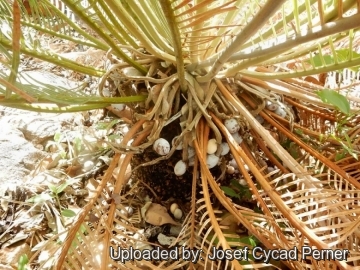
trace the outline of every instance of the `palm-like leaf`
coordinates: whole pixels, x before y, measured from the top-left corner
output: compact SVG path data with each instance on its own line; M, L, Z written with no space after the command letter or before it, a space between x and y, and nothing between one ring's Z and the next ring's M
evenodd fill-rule
M4 52L7 68L12 71L12 88L4 83L2 104L36 110L35 100L58 104L82 104L78 109L106 106L112 103L140 101L144 96L129 96L122 81L143 82L149 95L146 102L147 112L138 110L134 116L139 119L123 143L124 147L146 120L152 128L140 134L132 144L142 150L152 144L171 121L179 118L183 128L179 138L185 145L184 158L187 162L186 148L192 140L197 152L194 169L192 208L179 239L186 239L188 247L201 249L207 253L213 245L230 248L228 238L241 238L220 225L218 213L214 213L209 194L214 194L222 206L268 249L287 249L307 245L320 249L349 249L351 254L348 261L289 261L284 263L295 269L307 269L311 263L313 269L349 268L358 265L359 244L357 191L360 187L357 165L351 156L336 162L334 153L346 140L327 137L321 142L318 137L333 133L337 125L336 120L346 116L330 110L333 106L323 102L314 91L324 88L300 79L307 76L360 66L360 58L355 49L359 38L357 30L360 17L357 1L317 1L313 0L295 1L169 1L135 1L89 0L86 8L79 1L63 0L64 4L82 21L82 28L46 1L39 6L42 14L40 21L32 20L23 12L21 23L23 29L18 51L13 47L16 30L15 4L13 9L6 3L0 4L2 34L0 41L0 50ZM95 264L105 270L108 265L137 269L143 265L128 262L126 266L108 260L109 245L117 244L127 247L136 244L129 234L135 233L117 213L114 201L105 207L93 206L101 194L103 203L109 201L108 195L101 193L120 157L116 154L96 193L70 230L58 263L58 270L64 262L69 268L79 265ZM18 87L13 80L17 70L16 61L11 62L20 52L63 67L102 78L99 89L102 94L104 82L111 78L122 97L85 97L77 94L63 95L50 87L36 91L30 87ZM236 206L221 190L206 165L206 147L210 131L219 143L226 140L243 176L263 214ZM71 61L41 49L30 35L32 29L105 52L113 64L110 68L98 69ZM90 208L106 216L89 235L80 235L81 246L67 253ZM265 101L287 102L293 106L301 117L299 123L294 123L291 112L285 120L264 108ZM245 139L239 147L221 121L234 116L242 120ZM352 145L358 143L358 117L352 114L346 118ZM278 166L279 172L276 177L265 173L263 160ZM292 141L291 147L286 148L270 135L269 130ZM196 202L195 193L198 169L201 176L202 197ZM92 258L94 239L100 244L103 259ZM124 188L123 173L113 184L114 193L118 193ZM175 262L168 265L161 263L159 268L184 266L188 262ZM266 129L257 121L258 114L272 125ZM238 270L244 268L238 261L233 261L230 266ZM179 107L180 90L188 103ZM127 154L122 166L124 172L132 154ZM161 66L169 67L165 77L158 72ZM267 266L250 261L245 267ZM0 79L4 81L8 74L2 72ZM114 230L125 237L117 237L112 234ZM128 74L129 67L139 72ZM211 262L199 262L206 268ZM348 100L359 101L349 94ZM299 156L290 155L294 148ZM174 151L174 147L170 154L157 160L168 158ZM31 9L36 16L35 4ZM360 108L352 106L352 112ZM326 120L331 123L324 127Z

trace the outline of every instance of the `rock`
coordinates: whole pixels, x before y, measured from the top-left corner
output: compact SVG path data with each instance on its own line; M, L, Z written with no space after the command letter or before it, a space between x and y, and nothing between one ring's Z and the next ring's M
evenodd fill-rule
M34 169L36 164L44 157L45 157L46 153L39 150L35 148L33 144L27 141L21 131L12 128L7 125L1 125L2 127L0 133L0 183L17 183L20 181L28 174L30 170Z
M6 108L0 106L0 110L4 113L0 120L0 126L10 126L21 131L24 135L25 139L34 143L35 144L40 144L44 142L44 141L53 137L57 131L60 131L65 126L73 123L77 115L76 113L62 114L38 113L25 111L20 109Z
M22 127L18 128L23 132L26 139L33 142L34 143L40 144L47 139L49 139L54 136L55 132L61 129L61 127L60 123L54 123L53 121L49 121L45 119L33 119L31 122L27 123Z

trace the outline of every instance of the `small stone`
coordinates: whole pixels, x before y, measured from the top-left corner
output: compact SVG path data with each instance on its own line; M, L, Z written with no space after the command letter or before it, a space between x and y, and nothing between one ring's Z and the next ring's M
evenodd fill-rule
M83 170L84 172L88 172L92 170L93 169L95 165L93 161L91 160L87 160L83 165Z

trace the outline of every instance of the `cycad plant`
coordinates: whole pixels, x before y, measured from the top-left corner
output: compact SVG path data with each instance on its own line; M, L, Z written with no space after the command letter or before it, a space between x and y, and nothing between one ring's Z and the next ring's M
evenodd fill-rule
M358 52L359 0L301 0L285 1L205 0L115 1L111 0L87 1L62 0L61 8L47 1L27 1L25 7L22 1L11 3L1 0L0 7L2 65L8 69L0 73L2 105L37 111L62 112L107 108L116 112L117 104L128 104L131 109L131 128L117 148L110 164L89 201L66 232L66 238L49 239L46 243L57 269L247 269L268 267L272 264L279 268L302 269L357 269L359 265L359 222L358 213L359 163L357 159L359 134L356 97L351 94L352 81L340 88L332 89L330 72L357 71L360 61ZM188 203L182 209L186 215L182 224L182 231L171 246L202 250L202 259L195 264L188 260L147 261L117 261L110 258L110 247L126 249L140 247L139 243L156 245L141 230L142 218L132 222L121 214L120 207L141 201L127 186L125 172L130 162L138 182L152 189L158 203L168 199L157 193L157 185L162 182L165 189L174 189L168 198L182 192ZM47 85L33 87L19 84L19 60L23 54L81 73L99 78L99 95L92 96ZM103 68L80 64L43 49L33 37L35 31L76 43L89 51L106 52L107 65ZM300 253L297 260L285 260L281 266L275 261L256 260L250 252L247 260L209 260L214 249L251 250L255 244L267 251L276 249L289 250L296 248ZM301 259L303 245L313 249L350 250L347 260L317 260L311 256ZM64 13L65 8L77 18L69 19ZM158 147L159 138L170 143ZM119 171L115 180L111 178L116 167Z

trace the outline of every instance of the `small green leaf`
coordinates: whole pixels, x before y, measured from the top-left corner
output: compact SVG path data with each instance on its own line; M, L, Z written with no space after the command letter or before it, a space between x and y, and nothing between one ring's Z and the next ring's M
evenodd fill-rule
M355 153L353 152L349 154L355 159L358 160L358 155Z
M337 153L336 153L335 157L335 161L338 161L342 159L346 156L346 152L345 151L341 151Z
M344 136L349 146L350 145L352 144L350 138L346 132L345 131Z
M79 138L75 138L74 141L74 147L78 153L79 152L80 152L82 148L82 140Z
M57 186L54 185L49 183L48 186L48 187L52 193L57 194Z
M102 130L106 129L106 128L108 124L107 122L100 122L98 123L97 123L95 128L98 130Z
M121 135L117 134L112 134L110 135L106 138L109 138L107 139L113 141L117 139L121 139L123 137Z
M69 186L70 183L66 182L61 184L57 187L57 191L56 194L58 194L64 191L65 188Z
M291 145L292 141L289 139L287 139L281 143L281 146L286 149L288 149Z
M26 200L26 202L33 203L41 203L52 199L52 196L46 193L42 193L38 195L37 195Z
M231 197L233 197L240 198L238 194L231 188L227 186L221 186L221 188L224 192L227 195Z
M48 186L52 193L56 194L57 195L63 191L66 187L70 185L70 183L66 181L66 182L63 183L57 186L50 184L48 184Z
M239 180L237 179L232 179L230 183L230 186L234 187L236 189L240 190L244 187L239 183Z
M360 54L355 51L351 51L348 49L339 49L341 50L336 50L336 54L340 62L343 62L350 61L350 51L352 54L352 60L356 59L360 57ZM353 67L349 67L348 69L355 72L358 72L360 68L360 66L355 66Z
M252 238L250 236L249 241L250 243L253 247L257 245L256 241Z
M350 112L350 106L349 102L346 98L346 97L342 95L337 92L332 90L324 89L325 90L317 91L316 93L320 98L322 101L326 103L334 106L338 108L339 110L345 114L349 114Z
M333 55L326 55L320 56L319 54L312 57L307 62L315 67L323 67L325 63L325 65L331 65L335 64L335 61ZM350 61L350 51L352 54L352 60L356 59L360 57L360 54L355 51L351 51L348 49L341 49L335 51L338 63L342 63ZM348 69L355 72L359 72L360 66L355 66L353 67L349 67ZM339 70L336 72L340 72L343 70Z
M66 157L66 152L64 151L62 151L59 153L62 159L65 159Z
M240 195L240 196L245 198L246 199L251 200L252 198L252 194L249 188L248 187L244 187L244 189Z
M332 56L328 55L324 55L321 57L320 55L316 55L312 58L314 66L315 67L323 67L324 65L329 65L334 63L334 60ZM324 64L322 60L323 59L325 63ZM311 60L307 61L311 63Z
M82 224L79 229L79 231L83 234L87 234L87 230L85 226Z
M354 150L352 149L343 142L341 141L339 141L344 149L352 156L357 160L358 160L358 155L352 151Z
M300 152L299 148L297 144L293 142L290 143L290 148L289 146L288 150L290 154L293 158L298 159L300 156Z
M243 243L251 246L254 247L259 243L261 243L253 236L249 236L247 237L243 237L240 239L240 243L241 242Z
M250 191L248 186L241 185L237 179L232 179L230 183L230 187L233 188L234 192L237 194L236 198L239 198L252 199L252 195L251 191Z
M58 143L58 141L59 143L62 138L62 134L60 132L56 132L54 136L54 141Z
M69 209L65 209L61 211L61 215L65 217L72 217L76 216L76 213L73 211Z
M108 130L121 121L119 120L121 119L115 119L110 122L106 122L104 121L100 122L96 125L96 129L101 130Z
M16 269L21 270L26 270L26 265L28 262L29 261L27 256L28 255L24 254L20 256L19 259L18 264L18 268Z
M253 209L255 213L258 213L263 214L263 212L260 208L256 206L257 207L253 207L255 208Z

